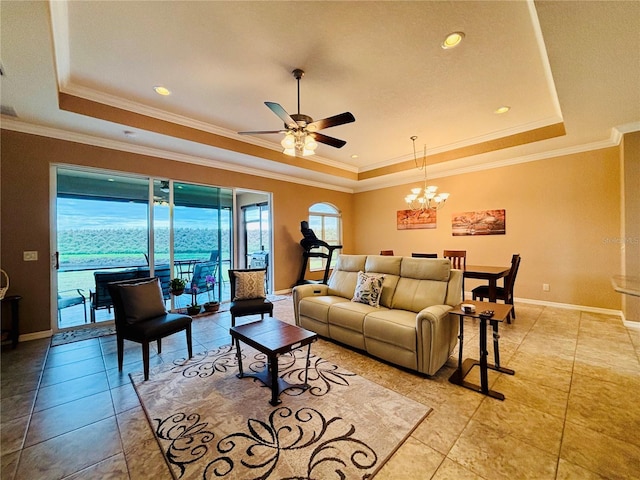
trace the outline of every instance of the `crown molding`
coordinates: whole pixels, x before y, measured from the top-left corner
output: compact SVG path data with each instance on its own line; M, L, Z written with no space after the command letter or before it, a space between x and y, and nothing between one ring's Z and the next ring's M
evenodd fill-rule
M385 180L377 179L361 181L352 188L297 177L229 163L211 158L205 158L126 143L29 123L2 115L2 129L52 138L132 153L205 166L309 186L347 193L358 193L409 184L415 182L414 170L388 176ZM634 122L612 128L609 139L575 146L485 163L445 169L428 173L430 179L442 178L553 158L618 146L624 134L640 131L640 122ZM471 157L458 159L457 161L469 161Z
M19 121L9 117L2 116L2 129L78 143L136 154L149 156L209 167L276 180L347 193L354 193L353 189L336 185L263 170L236 164L229 163L211 158L205 158L159 149L131 144L58 129Z
M610 139L574 146L533 154L490 162L446 169L439 172L429 173L429 179L442 178L498 168L508 166L537 161L544 160L551 158L564 156L618 146L620 143L622 136L617 127L612 129ZM415 182L415 175L413 172L410 181L407 177L407 172L403 172L403 176L396 175L394 179L365 186L357 186L354 191L356 193L410 184ZM456 159L460 161L470 160L471 157ZM640 131L640 122L637 123L638 129Z
M172 113L136 102L68 82L59 86L59 92L69 95L137 114L147 116L169 123L187 127L262 147L277 152L281 152L282 148L270 142L256 137L241 135L234 131L177 114ZM354 173L358 173L358 169L352 165L325 158L318 155L306 156L305 159L322 165L329 166Z
M486 143L504 138L554 125L563 122L562 118L554 116L508 129L499 130L486 135L482 135L466 139L463 141L447 144L431 148L427 148L426 156L430 157L451 151ZM359 173L361 173L386 167L414 159L413 153L409 154L373 164L359 170Z

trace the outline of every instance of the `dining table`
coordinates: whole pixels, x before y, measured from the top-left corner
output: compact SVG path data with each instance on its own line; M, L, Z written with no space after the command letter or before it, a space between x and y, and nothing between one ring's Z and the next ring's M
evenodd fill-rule
M463 269L463 274L464 278L480 279L488 281L489 299L490 302L496 302L497 292L497 283L498 279L506 277L509 273L511 268L510 266L492 266L470 265L466 265Z

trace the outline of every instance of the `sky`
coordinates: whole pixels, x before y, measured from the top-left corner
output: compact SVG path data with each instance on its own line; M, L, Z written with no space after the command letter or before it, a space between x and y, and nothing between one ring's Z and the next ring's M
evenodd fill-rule
M147 228L147 205L138 203L116 202L109 202L97 200L72 199L67 198L58 198L57 205L58 230L84 229L125 228ZM177 206L174 211L174 228L195 228L214 225L217 223L217 211ZM169 227L169 207L157 207L154 212L156 227Z

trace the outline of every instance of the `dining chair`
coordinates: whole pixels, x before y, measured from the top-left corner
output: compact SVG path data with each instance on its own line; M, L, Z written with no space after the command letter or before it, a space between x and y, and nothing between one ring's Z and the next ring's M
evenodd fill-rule
M413 253L410 255L414 258L437 258L437 253Z
M385 256L394 256L394 251L392 250L381 250L380 253L380 255Z
M504 278L504 287L497 287L496 294L496 299L500 299L506 304L514 305L513 292L516 276L517 275L521 259L520 254L514 254L512 257L510 273ZM477 287L472 290L472 296L473 300L479 299L482 300L489 297L489 289L488 285L483 285ZM512 309L507 319L507 323L511 323L511 318L516 319L515 308Z
M443 257L449 259L451 263L452 268L462 270L464 271L466 268L466 250L443 250ZM464 274L463 273L462 282L462 300L464 300L465 296Z
M189 358L193 358L191 328L192 318L186 315L167 312L165 305L159 278L155 277L139 278L108 283L108 288L114 307L117 345L118 369L122 371L124 355L124 339L142 344L144 379L149 380L149 344L153 341L157 341L157 352L161 353L161 339L178 332L185 331Z
M265 285L266 281L266 268L260 269L242 269L228 270L230 285L231 302L229 309L231 316L231 326L235 326L236 317L258 314L264 319L264 314L268 313L270 317L273 317L273 303L269 301L266 297Z

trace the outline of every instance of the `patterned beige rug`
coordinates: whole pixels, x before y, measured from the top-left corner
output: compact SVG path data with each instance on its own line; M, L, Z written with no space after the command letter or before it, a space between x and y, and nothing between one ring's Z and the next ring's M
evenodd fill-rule
M182 480L223 478L234 479L365 479L374 475L432 409L312 355L309 370L309 389L292 388L279 395L282 403L275 407L270 405L271 391L255 378L237 378L237 363L234 347L224 346L217 349L199 354L189 361L176 361L174 365L164 365L152 370L149 381L144 382L142 374L132 374L131 378L159 444L175 478ZM303 383L306 352L305 348L280 357L280 376L291 384ZM265 356L242 344L244 372L261 370L265 365Z

